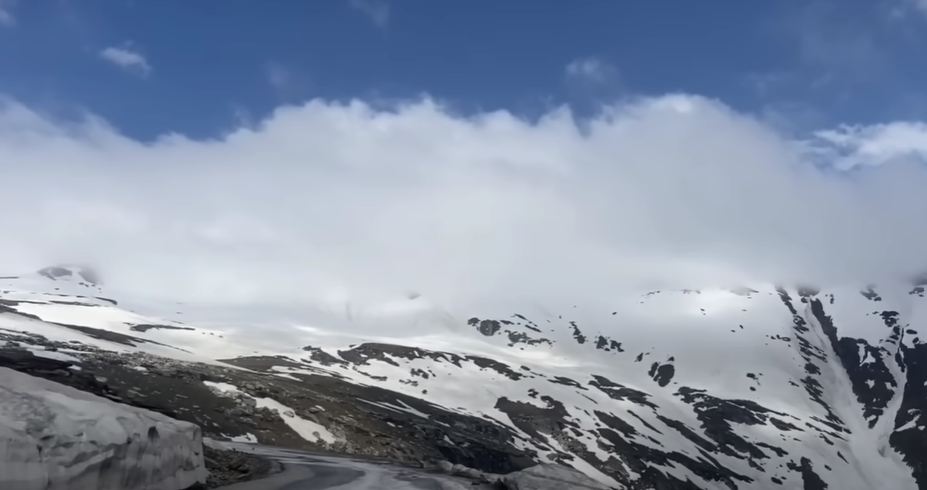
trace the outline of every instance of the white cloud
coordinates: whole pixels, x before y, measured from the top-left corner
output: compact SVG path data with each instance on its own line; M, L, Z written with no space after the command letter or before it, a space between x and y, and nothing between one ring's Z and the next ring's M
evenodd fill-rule
M99 54L101 58L123 69L146 77L152 70L151 66L143 55L127 46L122 47L108 47L102 50Z
M835 129L819 131L816 136L830 144L831 158L839 168L847 169L862 166L872 166L901 161L923 162L927 160L927 124L920 122L909 122L899 121L886 124L880 124L869 126L842 126Z
M0 0L0 26L11 26L15 24L15 18L12 12L16 0Z
M736 112L718 102L694 96L674 95L629 101L609 108L580 132L568 111L554 111L532 124L501 111L468 117L451 116L429 99L381 111L359 102L342 105L317 100L302 106L280 107L269 119L219 138L197 142L174 134L145 145L122 136L97 118L80 123L55 121L10 101L0 105L0 161L18 163L5 167L0 218L0 272L15 272L61 261L96 263L112 286L200 300L223 298L232 301L302 301L341 289L360 296L415 291L435 300L454 303L532 298L553 302L607 302L623 288L695 287L755 280L838 282L917 272L924 267L927 170L909 162L873 167L850 178L819 170L808 147L833 151L833 134L809 143L789 140L756 118ZM884 129L839 130L842 147L862 148ZM927 135L911 133L904 145L921 148Z
M356 10L365 16L379 27L384 28L388 25L390 17L390 8L389 4L381 0L349 0L349 5Z
M596 57L587 57L574 60L567 64L565 69L567 77L587 83L602 83L611 80L616 74L616 70L614 66Z

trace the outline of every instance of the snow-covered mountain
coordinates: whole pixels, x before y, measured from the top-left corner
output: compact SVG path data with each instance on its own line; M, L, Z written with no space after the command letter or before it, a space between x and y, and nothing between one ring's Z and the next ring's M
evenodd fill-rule
M890 284L860 288L818 289L756 285L730 290L652 291L617 299L608 309L594 312L580 304L556 312L537 305L512 305L508 311L448 311L417 295L403 295L390 302L363 305L323 304L288 315L150 303L109 294L97 275L83 267L53 267L31 274L0 278L0 346L5 339L9 349L26 349L49 362L71 363L108 381L109 388L131 403L173 410L173 416L199 423L207 436L417 459L437 456L486 471L505 472L533 461L559 461L617 488L706 489L927 489L927 418L927 348L920 337L927 310L923 284ZM19 358L13 368L46 372Z

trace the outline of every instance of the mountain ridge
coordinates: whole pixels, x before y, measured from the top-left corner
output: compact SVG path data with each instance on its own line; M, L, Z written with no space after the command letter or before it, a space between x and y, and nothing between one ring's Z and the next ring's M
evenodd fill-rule
M927 456L924 413L927 362L918 329L925 305L915 283L885 287L823 289L751 285L747 290L708 290L655 291L617 302L613 310L588 316L578 307L554 314L523 310L506 317L470 316L461 323L472 334L449 338L444 334L389 339L382 336L336 334L319 327L288 331L303 342L287 351L258 351L236 357L211 359L214 366L238 366L274 379L319 384L323 378L358 387L376 387L402 400L371 405L413 417L475 417L494 427L510 452L532 459L562 461L608 484L631 489L659 483L665 488L788 488L800 480L804 488L877 488L890 481L894 488L927 489L923 462ZM25 293L11 285L3 286L0 334L24 326L16 316L35 315L29 325L53 330L59 336L87 335L86 331L59 327L67 319L84 318L77 327L114 331L118 325L87 316L90 311L134 317L110 303L85 296L86 304L63 304L50 292ZM121 322L127 335L153 344L122 338L131 345L115 343L125 356L141 346L154 355L193 360L190 338L228 335L233 342L237 334L155 317ZM264 399L253 390L231 384L237 400ZM344 432L343 423L328 421L326 431ZM102 351L114 350L112 338L105 341ZM141 332L128 324L152 326ZM246 433L259 442L267 435ZM291 407L299 400L283 400Z

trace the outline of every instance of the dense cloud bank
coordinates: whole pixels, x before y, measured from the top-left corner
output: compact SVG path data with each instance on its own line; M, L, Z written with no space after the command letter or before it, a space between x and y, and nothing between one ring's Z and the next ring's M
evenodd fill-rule
M76 123L53 120L9 99L0 104L0 163L2 167L0 271L18 272L60 261L95 264L111 287L190 301L286 302L317 298L363 298L417 292L439 301L481 301L489 297L603 301L621 289L744 283L754 281L859 282L908 274L924 268L927 171L921 164L927 140L924 125L900 122L871 128L841 127L798 140L718 102L695 96L672 95L626 101L604 109L600 116L579 126L567 110L556 110L533 122L502 112L458 117L428 98L383 110L358 101L344 104L316 100L301 106L282 107L262 122L204 142L170 134L152 143L134 142L94 116Z

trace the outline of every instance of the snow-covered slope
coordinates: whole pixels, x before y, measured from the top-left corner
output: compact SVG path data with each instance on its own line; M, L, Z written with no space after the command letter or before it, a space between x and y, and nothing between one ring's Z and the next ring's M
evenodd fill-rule
M177 421L156 413L116 403L72 388L0 367L0 488L14 490L82 489L177 490L190 488L206 479L200 428L192 424Z
M509 310L453 311L430 304L422 297L401 297L386 305L315 306L275 316L261 312L211 312L182 305L159 306L107 295L98 283L75 274L14 276L0 281L0 332L28 332L59 341L76 341L108 350L146 353L263 371L277 379L309 381L323 376L361 386L385 388L407 401L357 398L357 404L435 423L434 409L484 420L505 435L505 444L538 460L557 460L613 486L706 489L927 489L927 418L927 349L919 336L927 311L922 285L902 284L823 290L756 285L735 290L654 291L617 299L609 308L597 312L580 305L554 312L536 305L511 305ZM337 450L339 428L303 424L310 416L290 413L290 428L309 427L304 440ZM248 387L212 384L213 390L252 404L283 405L262 395L242 395ZM58 356L80 355L80 343L73 348L37 354Z

